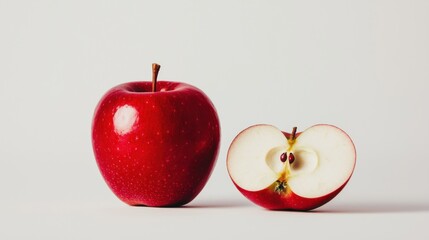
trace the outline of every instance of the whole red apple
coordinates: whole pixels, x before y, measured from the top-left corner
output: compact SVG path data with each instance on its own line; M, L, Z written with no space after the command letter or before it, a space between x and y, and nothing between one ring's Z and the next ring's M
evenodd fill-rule
M290 133L283 132L271 125L256 125L243 130L232 142L227 155L227 166L230 177L237 188L243 195L256 204L268 209L283 210L310 210L321 206L331 200L341 191L349 180L353 172L356 159L356 152L353 142L345 132L335 126L324 124L320 124L311 127L300 133L296 133L296 128Z
M209 99L200 89L185 83L165 81L156 81L160 65L153 64L153 77L152 82L130 82L119 85L111 89L102 97L95 110L92 126L92 141L94 153L99 169L107 184L116 196L124 202L130 205L163 206L179 206L187 203L194 199L203 188L208 180L214 166L218 154L220 138L220 126L215 107Z

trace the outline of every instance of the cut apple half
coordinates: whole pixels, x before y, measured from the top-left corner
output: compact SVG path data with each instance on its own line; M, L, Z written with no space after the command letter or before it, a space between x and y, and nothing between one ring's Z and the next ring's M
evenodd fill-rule
M333 192L344 186L352 174L355 165L356 155L354 144L348 135L340 129L331 125L322 124L313 126L300 133L296 133L296 127L291 134L285 133L272 125L256 125L243 130L232 142L227 155L227 168L232 181L239 187L246 191L255 192L266 189L270 189L280 195L293 193L304 198L318 198Z

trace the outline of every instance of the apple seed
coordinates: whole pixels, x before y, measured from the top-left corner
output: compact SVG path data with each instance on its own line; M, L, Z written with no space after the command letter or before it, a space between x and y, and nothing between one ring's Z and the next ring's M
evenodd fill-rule
M287 152L285 152L281 154L280 158L281 162L285 162L287 157Z
M290 153L289 156L289 163L291 164L295 161L295 157L293 153Z

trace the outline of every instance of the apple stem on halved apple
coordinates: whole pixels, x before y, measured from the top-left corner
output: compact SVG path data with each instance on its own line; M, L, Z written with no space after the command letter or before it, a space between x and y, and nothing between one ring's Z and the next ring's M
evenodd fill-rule
M291 133L289 141L294 141L296 137L296 135L297 127L293 127L292 133Z
M160 65L156 63L153 63L152 66L152 92L156 92L156 86L158 74L160 69Z

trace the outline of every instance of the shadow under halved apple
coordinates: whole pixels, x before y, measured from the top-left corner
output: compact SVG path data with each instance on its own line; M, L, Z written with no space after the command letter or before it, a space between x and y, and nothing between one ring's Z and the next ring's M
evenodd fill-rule
M347 214L365 214L388 213L402 213L425 212L429 212L429 201L424 201L416 202L418 201L389 202L376 201L372 202L357 202L343 203L329 204L324 206L319 209L314 210L311 212L322 213Z

